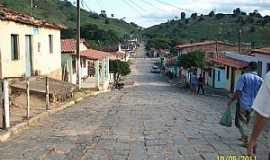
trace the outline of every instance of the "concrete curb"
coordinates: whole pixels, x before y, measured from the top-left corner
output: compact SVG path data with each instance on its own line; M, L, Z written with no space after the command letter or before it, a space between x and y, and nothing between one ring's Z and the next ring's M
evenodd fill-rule
M103 91L99 91L85 95L86 96L81 97L66 103L58 107L48 111L43 112L33 117L26 121L20 123L3 132L4 133L0 133L0 143L6 142L7 141L12 137L16 135L24 130L28 129L33 124L38 122L42 119L48 118L49 116L65 109L81 101L90 96L96 96L103 93L109 92L112 90L107 90Z

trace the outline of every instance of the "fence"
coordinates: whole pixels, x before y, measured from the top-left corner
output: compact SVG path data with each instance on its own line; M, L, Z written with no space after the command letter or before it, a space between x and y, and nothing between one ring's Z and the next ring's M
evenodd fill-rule
M30 89L31 82L30 82L29 78L14 77L12 78L6 78L1 80L1 98L2 96L1 107L2 105L0 112L2 115L2 119L0 121L2 125L1 129L7 129L16 124L22 121L30 119L33 116L42 112L50 110L51 106L50 105L50 100L49 83L50 81L48 77L45 77L45 81L40 85L44 85L45 91L40 92L44 94L37 94ZM12 85L17 81L26 86L19 87L17 88Z

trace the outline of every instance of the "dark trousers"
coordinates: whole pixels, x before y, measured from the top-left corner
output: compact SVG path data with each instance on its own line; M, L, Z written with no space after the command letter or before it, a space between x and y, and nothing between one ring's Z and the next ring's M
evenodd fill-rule
M251 111L247 111L241 108L239 100L238 99L236 106L235 122L235 126L239 129L240 132L242 137L247 138L248 138L248 127L251 117L251 113L252 113Z
M205 92L202 84L200 84L198 85L197 94L200 94L201 89L202 90L202 94L205 94Z

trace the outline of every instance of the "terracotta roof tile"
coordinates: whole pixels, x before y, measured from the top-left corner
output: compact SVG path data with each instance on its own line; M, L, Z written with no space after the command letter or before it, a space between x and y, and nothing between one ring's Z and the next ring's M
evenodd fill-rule
M91 59L98 60L103 59L109 56L109 54L105 52L100 51L92 49L88 49L88 50L81 51L81 56Z
M61 42L61 52L64 53L75 53L76 51L76 40L74 39L62 39ZM81 39L81 43L84 43L87 47L88 45L84 39Z
M234 59L221 56L215 58L209 57L207 60L207 61L212 62L213 62L229 66L237 68L243 68L248 66L248 62L238 60Z
M2 5L0 5L0 20L5 21L12 21L18 23L29 25L32 25L38 27L42 27L56 29L65 29L66 27L62 25L55 24L46 22L47 21L41 20L35 19L35 18L31 16L24 13L19 12L15 11L12 10L7 8Z
M80 51L80 56L95 60L98 60L103 59L108 56L110 56L110 54L105 52L100 51L92 49L88 49L86 50ZM63 54L66 53L75 54L76 52L76 40L74 39L63 39L65 40L61 40L61 51ZM87 47L88 45L84 39L81 39L81 43L84 43Z

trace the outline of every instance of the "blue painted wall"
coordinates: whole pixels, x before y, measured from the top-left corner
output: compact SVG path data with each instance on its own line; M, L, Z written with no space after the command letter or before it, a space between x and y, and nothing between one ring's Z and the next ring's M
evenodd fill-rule
M215 73L215 88L225 88L226 80L226 74L225 69L216 68L213 70Z

